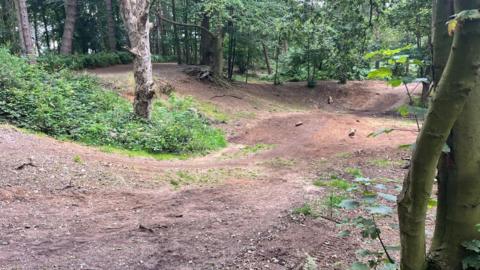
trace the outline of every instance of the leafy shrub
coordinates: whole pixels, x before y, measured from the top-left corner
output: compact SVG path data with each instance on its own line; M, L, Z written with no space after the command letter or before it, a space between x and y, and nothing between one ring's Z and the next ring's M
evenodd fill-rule
M151 57L151 61L155 63L160 63L175 62L176 60L176 56L170 56L156 55L152 55Z
M61 55L53 53L43 55L36 60L47 69L53 71L64 69L81 70L81 69L105 67L122 64L129 64L133 62L134 57L131 53L123 51L117 52L103 52L90 54ZM173 56L151 55L152 62L158 63L162 63L176 61L176 58Z
M89 68L105 67L120 64L127 64L132 63L133 59L133 55L128 52L100 52L102 53L88 54L62 55L56 54L47 54L42 56L37 59L39 63L43 65L46 69L51 70L70 69L77 70Z
M5 49L0 49L0 121L5 121L20 127L42 132L58 138L74 140L92 145L112 146L132 150L140 150L153 153L166 152L178 153L183 152L199 152L220 148L226 144L223 134L220 130L212 128L196 111L191 109L192 103L191 99L182 99L172 96L167 102L155 102L150 122L133 116L131 104L113 92L107 91L101 88L95 79L89 76L78 76L66 70L58 72L48 72L39 65L29 65L22 59L12 55Z

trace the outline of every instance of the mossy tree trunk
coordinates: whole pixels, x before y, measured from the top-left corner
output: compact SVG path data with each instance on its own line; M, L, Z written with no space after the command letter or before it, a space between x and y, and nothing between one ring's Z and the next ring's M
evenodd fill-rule
M154 95L153 84L153 79L150 48L149 31L151 26L149 20L149 14L150 0L121 0L120 3L121 12L128 34L131 47L130 51L135 55L134 62L135 94L134 107L134 111L137 116L147 119L150 118L152 103Z
M479 194L480 190L480 144L475 137L480 133L480 110L477 105L480 101L480 83L478 74L480 66L480 21L464 21L455 34L451 52L423 128L417 140L416 148L413 154L411 168L404 182L404 186L399 198L398 206L402 249L401 270L438 269L461 270L462 251L461 242L479 237L474 225L480 222ZM444 219L437 219L437 228L443 227L443 233L437 232L436 236L442 239L434 239L435 244L427 261L425 242L425 218L435 176L436 166L451 130L453 145L447 173L451 176L446 184L446 193L438 199L448 203ZM455 5L457 12L466 9L479 9L479 1L456 0Z

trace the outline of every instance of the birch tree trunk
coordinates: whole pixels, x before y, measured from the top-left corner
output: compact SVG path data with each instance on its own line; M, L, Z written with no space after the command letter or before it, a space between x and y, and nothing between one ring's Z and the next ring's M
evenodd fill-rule
M136 115L145 119L149 119L151 114L152 102L154 96L151 57L150 48L149 31L151 26L149 22L149 14L150 0L121 0L120 3L121 12L128 34L131 46L130 50L134 55L134 66L135 90L134 111Z
M15 7L16 11L19 30L20 43L22 50L23 55L27 56L30 62L35 62L36 55L30 25L28 17L28 12L25 0L14 0Z
M480 190L479 163L480 165L480 142L476 138L480 132L480 109L477 105L480 101L480 76L478 75L480 64L480 20L473 20L460 23L456 31L449 59L439 83L438 88L423 128L417 140L416 148L413 155L410 170L405 180L403 189L399 197L398 206L402 251L401 270L410 270L434 269L439 270L460 270L464 252L461 243L468 240L478 239L479 234L475 227L480 221L480 205L478 197ZM453 135L449 144L453 147L448 161L447 182L443 184L446 192L438 198L448 206L443 209L445 218L440 217L436 222L437 230L430 255L427 259L425 247L425 220L428 203L431 195L437 164L443 148L451 131ZM467 9L479 9L480 0L455 0L455 13Z
M73 36L74 34L76 20L77 10L77 0L65 0L65 10L66 16L65 20L61 46L60 51L61 54L67 55L72 53Z
M111 51L116 51L116 43L115 30L115 26L113 17L112 4L112 0L105 0L105 3L107 15L107 29L108 45L108 49Z

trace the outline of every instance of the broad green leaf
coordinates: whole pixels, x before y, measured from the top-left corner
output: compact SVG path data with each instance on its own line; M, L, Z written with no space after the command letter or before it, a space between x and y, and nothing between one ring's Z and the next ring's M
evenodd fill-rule
M457 19L451 19L453 20L449 20L447 23L448 27L447 25L448 31L447 29L449 36L453 36L454 33L457 27L458 23Z
M464 270L471 269L480 270L480 255L476 254L477 255L472 255L465 258L462 262L462 267Z
M371 71L368 75L368 79L387 79L391 77L392 75L393 74L391 69L389 68L384 67Z
M369 266L363 263L357 262L351 265L350 270L370 270Z
M345 209L348 210L352 210L358 208L360 205L361 204L357 201L349 199L345 200L343 200L339 205L340 207Z
M434 208L436 207L438 203L436 199L430 198L428 202L428 208Z
M397 270L397 266L395 264L387 263L388 264L384 264L379 268L377 269L379 270Z
M461 245L464 247L468 250L472 251L476 253L480 253L480 240L472 240L470 241L465 242Z
M380 193L378 195L388 201L395 202L397 201L397 197L393 195L390 194Z
M394 79L390 80L386 83L389 85L393 87L397 87L401 85L402 84L402 80L398 79Z
M389 207L384 205L379 205L381 206L368 207L367 209L371 215L372 214L387 215L388 215L392 213L393 212L392 208Z
M408 105L404 105L400 107L397 110L399 114L403 117L407 117L409 116L409 112Z

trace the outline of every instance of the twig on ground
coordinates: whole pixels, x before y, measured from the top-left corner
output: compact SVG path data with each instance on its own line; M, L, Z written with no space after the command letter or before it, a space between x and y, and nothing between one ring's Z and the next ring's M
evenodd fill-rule
M216 98L229 97L238 99L242 99L244 98L233 95L229 95L226 94L222 95L217 95L210 98L211 100Z

